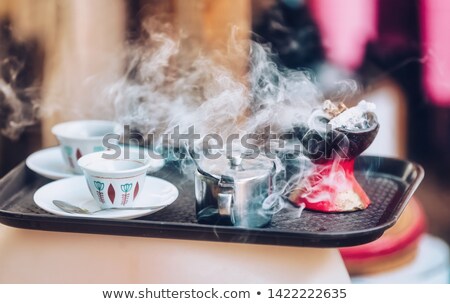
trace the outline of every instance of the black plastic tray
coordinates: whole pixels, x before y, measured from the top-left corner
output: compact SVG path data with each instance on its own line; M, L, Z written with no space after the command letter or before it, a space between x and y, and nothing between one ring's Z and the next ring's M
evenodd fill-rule
M85 233L121 235L212 241L314 247L336 247L351 246L369 242L379 238L385 230L395 224L423 177L423 169L417 164L401 160L368 156L357 158L355 175L373 202L366 210L348 213L321 213L304 210L300 217L292 217L292 210L283 210L276 214L268 227L256 229L245 229L236 227L204 225L196 223L194 190L193 181L183 176L175 165L168 165L154 175L172 182L178 187L180 194L177 200L170 206L156 213L133 220L114 220L65 217L50 214L36 206L32 196L39 187L51 181L32 172L22 163L0 181L0 222L10 226L31 229Z

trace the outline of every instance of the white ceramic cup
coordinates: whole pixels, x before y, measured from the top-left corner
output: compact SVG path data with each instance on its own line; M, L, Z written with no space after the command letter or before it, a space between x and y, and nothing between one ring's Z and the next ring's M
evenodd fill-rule
M128 145L118 144L119 147L122 155L126 155L126 150L128 150L128 153L135 153L141 156L145 154L145 157L150 157L151 161L150 160L150 165L147 171L147 174L153 173L159 171L165 164L165 160L162 155L154 151L150 152L151 151L147 148L133 145Z
M120 134L121 130L120 125L112 121L92 120L81 120L77 121L71 121L55 125L52 129L52 133L55 135L59 142L64 161L69 169L74 173L79 174L83 173L77 162L82 156L91 153L105 150L103 143L104 136L108 134Z
M113 151L104 151L85 155L78 160L78 164L82 170L86 179L90 192L101 208L106 209L111 208L132 207L144 186L147 169L150 165L150 157L139 158L139 154L134 153L130 153L130 157L126 159L122 156L114 159L105 158L105 155L109 154Z

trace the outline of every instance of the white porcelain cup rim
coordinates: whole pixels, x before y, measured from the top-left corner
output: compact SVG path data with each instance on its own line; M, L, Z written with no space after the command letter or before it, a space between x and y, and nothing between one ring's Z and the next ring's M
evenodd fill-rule
M151 160L149 156L144 156L144 158L139 158L139 154L131 152L130 157L126 159L121 156L115 159L108 159L103 157L103 155L108 153L108 151L97 152L88 154L82 157L78 161L78 165L84 170L91 173L97 174L120 175L125 175L138 174L144 172L148 169L151 164ZM134 161L139 163L140 165L134 168L121 170L105 171L91 168L91 164L101 159L106 161L125 160L129 160Z
M113 133L120 133L120 124L113 121L103 120L73 120L54 125L51 130L51 131L56 137L61 138L80 141L96 141L101 140L105 135ZM93 136L84 136L78 133L74 132L68 132L68 130L75 128L94 128L100 126L106 128L110 127L111 131L109 132L104 132L104 134Z

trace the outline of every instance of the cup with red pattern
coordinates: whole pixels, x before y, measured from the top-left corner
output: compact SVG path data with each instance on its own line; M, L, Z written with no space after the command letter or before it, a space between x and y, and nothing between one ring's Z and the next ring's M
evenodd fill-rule
M83 156L90 153L97 152L105 150L103 143L104 136L108 134L120 134L120 125L112 121L94 120L79 120L77 121L71 121L58 124L52 128L52 133L55 135L59 142L63 158L68 170L76 174L83 174L81 169L76 162Z
M89 189L92 195L101 208L106 209L110 208L133 207L134 204L144 186L147 170L152 160L146 155L143 156L138 153L131 153L126 159L123 154L117 157L113 156L112 151L104 151L85 155L78 160L78 164L82 170L86 179Z

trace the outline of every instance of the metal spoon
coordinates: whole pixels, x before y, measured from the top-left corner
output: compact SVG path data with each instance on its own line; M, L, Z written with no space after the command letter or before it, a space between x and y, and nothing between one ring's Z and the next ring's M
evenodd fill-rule
M156 210L166 206L166 205L151 206L139 207L124 207L122 208L118 207L114 207L106 209L89 210L85 208L82 208L60 200L53 200L53 204L62 210L68 213L75 214L93 214L101 211L110 210Z

